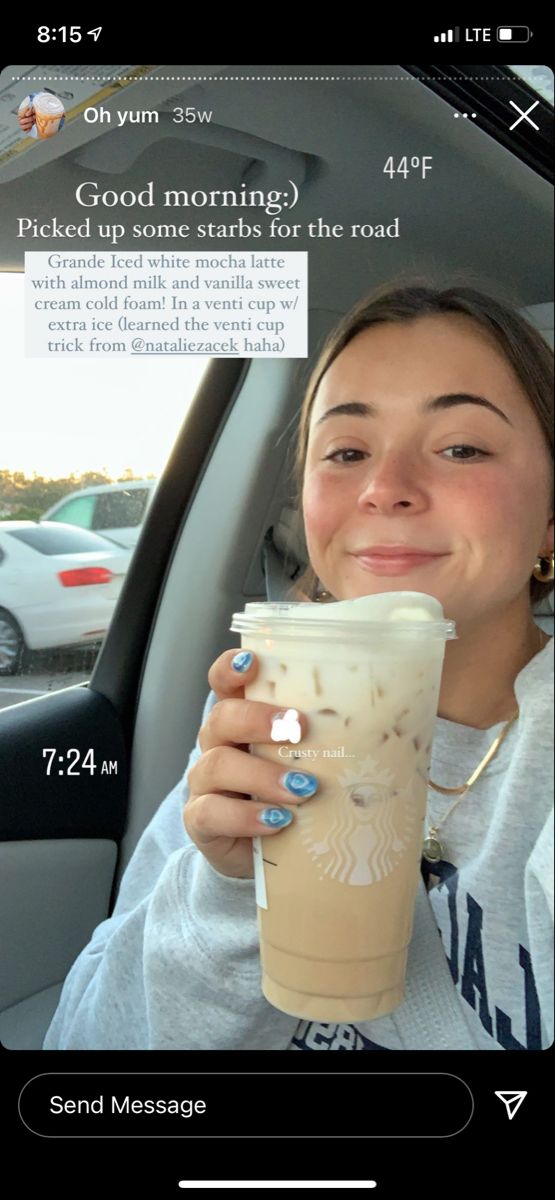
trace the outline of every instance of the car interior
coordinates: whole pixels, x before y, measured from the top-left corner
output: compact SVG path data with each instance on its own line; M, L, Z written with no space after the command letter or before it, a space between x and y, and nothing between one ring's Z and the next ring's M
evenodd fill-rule
M291 178L300 190L294 220L302 225L301 237L284 241L281 248L308 252L308 358L213 358L202 379L149 506L110 628L88 682L4 708L0 713L0 943L3 947L0 998L0 1040L9 1050L40 1048L69 969L97 925L111 913L123 873L144 828L186 767L209 690L207 671L219 653L240 643L230 631L231 617L250 600L287 598L308 559L292 474L298 414L309 372L327 334L353 304L379 284L414 277L440 284L459 282L494 290L515 303L553 345L552 188L532 130L511 142L509 95L524 109L536 93L512 67L497 68L499 87L471 82L428 81L421 68L364 66L355 68L282 68L304 78L277 93L266 81L222 82L226 67L205 68L202 82L184 82L190 67L152 68L147 100L161 120L120 130L75 119L60 135L0 169L3 215L0 231L0 269L23 272L25 250L68 249L49 239L17 240L16 216L54 212L61 221L75 220L75 188L84 178L106 188L138 190L154 179L158 196L166 188L282 187ZM308 237L305 227L320 216L327 225L399 222L399 238ZM45 773L43 749L94 751L99 770L74 777ZM432 179L414 170L393 179L382 169L390 155L396 162L407 156L433 156ZM176 104L214 111L212 124L174 124L170 116ZM211 249L276 251L264 235L258 240L214 239ZM144 103L140 81L125 88L126 103ZM553 607L547 602L536 618L551 633ZM148 221L167 221L167 210L148 209ZM122 103L121 90L103 101L108 109ZM136 251L139 244L128 235L117 248ZM100 763L118 762L117 773L101 773ZM164 397L152 396L163 421ZM165 248L184 248L172 238ZM226 209L228 223L239 214Z

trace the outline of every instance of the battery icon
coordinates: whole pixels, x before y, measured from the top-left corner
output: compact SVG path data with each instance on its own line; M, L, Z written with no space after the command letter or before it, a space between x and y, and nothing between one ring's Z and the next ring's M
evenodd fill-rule
M523 43L529 41L532 35L529 27L519 26L506 26L497 28L497 40L500 42Z

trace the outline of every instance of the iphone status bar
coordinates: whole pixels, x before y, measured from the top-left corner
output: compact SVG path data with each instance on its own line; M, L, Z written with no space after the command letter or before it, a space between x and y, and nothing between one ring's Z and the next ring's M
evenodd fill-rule
M233 49L233 28L211 31L209 40L204 33L201 44L189 20L172 13L171 28L167 21L127 23L124 27L111 22L103 23L93 20L73 24L21 22L5 47L0 67L19 61L52 62L52 56L66 62L105 62L107 53L124 61L142 61L145 56L163 63L173 59L181 25L188 49L194 55L201 45L204 54L208 48L213 57L226 59L231 53L242 61L239 71L263 69L245 66L244 60L248 58L248 39L237 39ZM411 59L431 56L443 62L504 63L508 56L522 62L536 62L545 56L547 28L541 18L533 25L466 25L459 19L443 21L406 16L401 24L396 17L387 22L372 22L370 46L373 62L398 61L400 56ZM303 42L295 35L296 52L307 70L306 59L311 57L351 59L358 40L353 21L349 20L343 28L336 22L330 30L329 53L326 49L326 28L320 30L319 46L311 39L303 50ZM270 55L280 64L291 54L291 32L272 30ZM287 71L297 71L300 67L288 66Z

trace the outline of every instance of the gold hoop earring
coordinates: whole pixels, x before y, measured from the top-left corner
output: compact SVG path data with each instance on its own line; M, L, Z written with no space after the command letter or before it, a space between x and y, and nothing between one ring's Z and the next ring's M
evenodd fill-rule
M548 555L540 555L537 559L532 573L534 578L540 582L545 583L552 582L555 577L555 553Z
M321 581L317 578L312 594L312 600L317 603L326 602L333 598L330 592L324 589Z

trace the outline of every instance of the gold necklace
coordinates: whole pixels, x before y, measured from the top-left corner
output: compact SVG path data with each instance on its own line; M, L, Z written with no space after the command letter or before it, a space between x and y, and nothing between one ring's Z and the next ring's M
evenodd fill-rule
M437 836L438 832L445 823L458 803L466 794L489 764L499 749L519 714L518 709L508 721L485 755L483 759L465 784L454 788L447 788L436 784L428 778L428 786L434 790L444 795L456 795L457 799L440 822L436 825L429 826L427 835L423 844L423 856L429 863L437 863L443 858L444 849ZM539 645L534 655L539 653L544 649L542 629L536 625L536 630L538 635Z
M444 849L437 836L439 831L460 801L467 793L483 772L496 754L519 714L517 710L506 724L466 783L458 787L451 788L443 787L434 783L431 779L427 780L430 788L444 795L456 795L457 798L439 824L429 827L427 836L423 844L423 856L429 863L438 863L444 856Z

